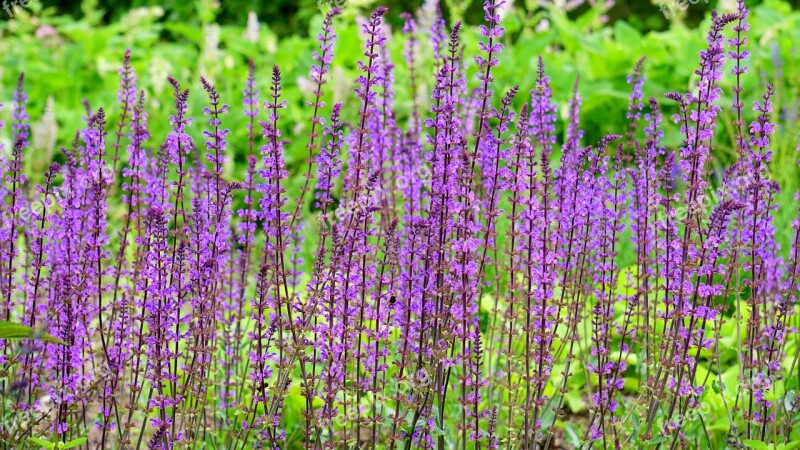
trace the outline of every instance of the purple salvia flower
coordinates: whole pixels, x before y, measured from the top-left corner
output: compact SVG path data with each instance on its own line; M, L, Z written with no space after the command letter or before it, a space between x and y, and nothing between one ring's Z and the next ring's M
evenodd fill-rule
M399 132L394 115L394 66L389 57L389 53L386 47L382 47L377 70L380 83L380 92L375 105L375 109L369 123L372 146L371 155L372 161L371 168L381 173L378 186L381 204L387 207L390 218L396 216L395 208L397 203L394 191L387 185L400 171L397 162L397 153L396 144L399 139Z
M153 426L158 427L162 423L170 424L169 410L179 403L178 399L168 394L170 387L175 386L176 380L172 372L172 362L181 355L171 353L170 344L178 343L178 337L172 333L174 326L174 312L180 309L177 299L179 294L174 287L170 286L171 259L166 216L162 210L154 207L147 212L145 220L146 235L140 242L148 247L139 287L142 296L137 307L145 312L144 318L148 330L144 338L147 360L146 378L155 392L147 405L148 410L158 415L153 420ZM184 248L181 244L178 266L182 265L185 258Z
M127 148L128 158L128 165L122 169L123 185L123 191L127 193L125 200L128 205L128 220L137 223L136 230L142 231L141 219L142 215L141 210L144 200L143 196L144 172L148 165L148 157L145 150L145 144L150 137L148 129L148 116L144 109L145 96L144 91L141 91L135 107L132 112L130 124L130 142Z
M259 329L257 352L251 351L251 359L254 363L252 375L256 388L253 398L253 405L263 402L267 410L263 422L276 427L280 417L280 410L269 404L264 390L269 362L279 369L277 381L278 386L287 386L290 382L288 369L296 356L295 351L289 348L290 339L296 349L300 346L295 330L292 309L294 294L289 293L287 267L288 257L284 257L290 244L289 214L283 211L287 200L282 182L288 177L283 156L283 141L278 125L280 110L286 108L286 101L280 101L281 75L279 67L274 65L272 72L271 100L265 102L269 120L261 122L265 144L261 146L262 164L259 174L264 181L256 189L263 194L260 202L261 218L264 222L265 240L261 267L253 314ZM272 338L264 333L264 313L267 307L272 310L269 327L275 329L275 345L278 352L271 353L266 351ZM269 401L275 405L283 401L285 390L278 389ZM300 364L302 376L306 377L305 364Z
M26 106L28 101L28 97L24 90L24 73L20 73L17 84L13 94L13 104L11 121L12 139L12 143L22 139L22 146L27 147L30 132L29 117L26 110Z
M26 112L27 96L24 91L24 73L19 76L17 86L13 93L12 124L12 154L7 167L3 172L4 195L2 197L9 204L4 204L2 214L2 232L0 232L0 252L2 268L0 272L2 276L0 291L2 297L3 307L0 311L0 317L10 321L12 311L15 306L12 302L12 284L16 270L15 260L18 254L17 243L20 224L20 215L27 205L22 190L27 181L23 171L22 162L23 153L27 146L29 134L28 116ZM3 341L3 348L6 348Z
M335 186L335 182L339 177L341 173L341 167L340 155L342 143L342 136L340 116L342 105L341 103L336 103L331 114L331 125L324 128L324 133L328 139L327 143L323 146L317 158L318 170L317 183L316 208L320 209L325 214L333 201L332 193Z
M555 124L557 107L552 101L552 92L550 86L550 78L545 74L543 60L539 56L537 71L537 79L535 89L531 91L532 103L529 134L530 133L536 141L537 146L542 146L542 151L551 154L553 145L556 143L555 128Z
M407 42L405 46L404 55L407 67L409 72L408 76L409 84L409 94L412 104L409 134L414 137L419 136L421 129L417 96L418 91L417 72L417 63L418 43L416 35L417 33L417 24L412 15L408 13L404 13L400 15L404 21L402 32L407 38Z
M249 251L254 239L258 214L257 210L253 208L254 202L253 194L255 187L254 173L257 160L254 154L255 136L255 125L260 110L259 91L256 86L255 73L255 65L251 59L248 66L248 73L244 95L243 104L248 122L247 126L248 134L248 147L247 168L243 185L245 190L245 196L243 200L245 207L237 212L240 219L238 239L239 244L244 244L245 248L241 256L245 259L242 265L243 274L241 282L244 283L245 266L249 261Z
M744 417L757 424L765 424L768 419L768 403L762 398L765 391L753 385L763 381L760 386L768 388L773 366L774 340L778 327L783 328L788 309L784 306L776 307L772 296L779 292L782 264L777 257L772 208L773 197L777 191L777 186L767 177L767 167L771 160L770 137L775 131L775 125L770 122L769 116L772 111L772 98L775 92L772 85L768 85L761 102L756 101L753 110L760 114L750 125L750 136L745 155L747 162L741 182L743 186L744 220L741 224L741 238L746 247L742 268L750 275L745 285L752 289L748 302L751 313L745 345L746 354L742 355L749 377L750 397Z
M749 60L750 52L742 48L747 46L748 40L746 34L749 30L749 25L748 21L749 11L745 5L744 0L738 0L737 5L738 13L737 22L732 29L737 35L733 38L728 40L728 46L735 48L728 52L728 56L735 63L731 73L736 77L736 83L733 89L734 97L732 108L736 115L736 119L734 123L737 129L736 136L736 142L741 159L743 157L746 146L744 141L745 137L743 130L745 124L742 117L742 111L744 104L741 98L741 94L743 90L741 83L742 76L747 73L748 67L744 64Z
M445 362L440 360L428 362L422 359L422 355L430 356L440 343L430 341L438 326L443 328L442 333L447 333L445 340L456 340L456 333L463 337L462 343L466 342L466 327L469 314L463 311L467 304L466 291L460 292L460 300L449 305L440 300L447 297L451 288L456 289L463 285L460 277L448 274L447 267L465 267L468 262L462 258L447 258L450 244L446 238L455 229L455 222L449 218L457 211L454 200L458 192L459 175L465 140L459 125L461 120L456 109L456 92L463 81L455 74L459 63L458 40L461 24L456 22L450 35L449 51L438 71L430 108L435 118L425 121L431 131L427 139L434 149L426 156L428 165L420 168L430 167L430 201L426 203L425 212L419 219L411 218L411 231L400 258L401 264L408 269L401 273L402 296L407 299L398 318L402 317L400 325L404 335L403 347L418 355L413 373L409 367L408 376L426 378ZM429 415L423 405L415 405L415 416L422 421L419 438L426 440L430 438ZM458 315L451 325L442 324L437 312L446 309ZM408 362L404 349L401 355L400 365L404 368ZM466 363L464 349L462 345L460 358ZM411 158L408 165L413 166L415 162ZM411 175L412 181L420 172ZM418 422L411 425L416 428Z
M326 361L329 372L327 377L323 377L323 400L325 405L318 419L322 421L333 419L330 415L334 393L332 374L335 350L332 338L336 332L336 309L329 287L324 288L330 281L325 269L326 257L330 251L328 239L331 235L332 217L330 211L333 201L332 192L335 181L341 173L339 156L343 140L340 117L342 103L336 103L331 114L331 125L324 127L324 134L327 138L327 142L322 148L317 158L317 180L316 207L321 211L318 238L318 247L312 271L312 277L307 286L310 306L309 311L321 314L323 318L315 321L314 332L321 359ZM328 340L317 338L328 335Z
M359 125L350 136L351 158L345 180L345 190L353 195L359 195L363 189L367 176L366 171L368 160L368 123L374 112L374 105L377 94L375 89L381 82L378 71L378 60L381 54L381 49L385 45L386 39L382 32L382 18L388 9L384 7L380 7L371 14L369 22L362 25L362 30L366 37L366 49L364 53L367 62L359 61L357 66L364 73L357 78L358 86L354 91L361 103L359 111ZM355 199L351 197L348 201Z
M77 142L73 152L66 152L67 160L64 171L64 182L58 190L58 207L60 214L53 218L51 255L47 255L51 284L47 315L52 318L49 325L52 334L68 344L64 346L48 344L45 352L44 367L48 372L46 393L54 399L58 413L52 425L53 431L62 436L69 431L67 412L74 405L94 399L86 387L92 385L94 377L90 369L95 363L93 356L95 352L95 320L102 309L101 293L104 288L102 277L106 274L102 267L102 259L106 258L105 207L104 186L110 181L103 169L104 145L104 118L101 110L90 119L90 127L80 133L83 143ZM76 156L78 150L83 158Z
M257 185L257 189L262 195L260 202L261 219L265 222L265 232L267 239L265 252L283 251L288 242L277 243L278 234L288 236L287 222L288 217L286 213L282 211L286 203L285 190L281 185L281 181L286 179L288 174L285 168L283 156L283 142L281 133L277 126L280 110L286 108L286 101L279 101L281 76L279 68L275 65L273 68L271 94L272 100L263 102L269 113L268 120L260 123L266 144L260 147L262 158L262 168L258 172L264 183Z
M3 205L2 212L3 225L0 234L0 251L2 268L0 272L3 276L1 290L3 306L0 315L5 320L11 320L11 316L15 306L12 300L14 276L16 269L15 261L18 255L17 241L19 236L20 214L25 208L25 201L22 190L27 181L23 172L22 157L25 146L25 141L23 137L18 137L13 144L11 157L3 181L5 193L4 197L8 203Z
M184 190L185 184L185 178L188 172L186 155L190 154L194 147L191 137L187 133L186 129L194 120L188 116L188 90L181 90L179 82L170 76L168 80L173 89L173 95L175 102L175 114L170 115L171 132L167 136L163 145L164 157L163 163L156 163L162 165L164 171L167 167L163 165L167 163L177 166L178 181L175 185L175 201L170 214L176 221L179 215L185 221L184 201L186 194ZM161 201L169 202L167 180L164 176L161 186L162 188ZM163 207L167 205L155 205Z
M256 184L255 173L258 159L254 153L255 139L255 124L260 110L259 91L256 86L254 61L250 60L248 67L248 73L244 95L243 104L247 120L248 142L247 168L242 186L244 193L243 203L245 208L237 210L238 222L238 231L235 235L236 242L243 247L238 250L238 295L231 295L227 307L228 321L233 331L229 330L230 337L238 346L244 336L242 322L245 318L245 297L250 284L248 275L252 266L252 256L259 214L255 197ZM237 351L226 360L235 370L241 357ZM236 399L229 403L236 403L244 389L243 385L235 395Z
M103 268L104 262L111 255L108 250L109 238L107 230L107 191L113 180L113 174L105 164L106 151L105 146L106 126L104 109L100 108L90 122L90 128L84 131L83 138L85 145L82 153L87 164L85 182L90 191L89 203L91 212L88 217L90 230L86 234L85 244L86 248L84 273L90 281L84 289L85 293L97 298L96 316L98 320L99 339L107 366L110 362L109 345L105 335L103 294L107 288L103 278L113 271L112 267ZM104 440L113 399L107 379L102 381L103 388L100 393L102 403L101 410L104 418L101 425Z
M573 88L573 93L568 106L568 115L569 119L565 144L565 152L568 147L571 150L576 149L580 146L580 142L583 137L583 131L580 127L580 118L579 116L582 103L582 99L578 90L580 78L578 75L575 80Z
M664 365L658 369L655 378L655 389L661 391L665 385L673 396L673 403L678 400L694 404L692 380L687 380L685 373L693 373L696 359L688 356L690 341L686 336L694 336L696 321L687 319L691 317L698 301L699 287L698 276L703 276L705 271L716 271L709 258L712 254L702 247L702 230L687 224L681 237L675 232L675 211L670 211L667 203L667 222L663 228L668 237L662 248L669 248L665 255L660 255L665 265L665 317L668 323L660 353ZM679 166L685 189L682 202L688 210L684 224L701 221L704 209L702 203L707 186L705 172L719 107L716 102L721 92L718 83L721 77L725 57L722 30L729 23L736 19L735 15L719 15L712 11L712 27L707 37L708 49L701 51L700 68L695 72L699 76L697 97L691 93L684 95L669 93L667 97L679 103L680 112L674 116L676 123L680 123L684 138L680 152ZM650 403L650 418L658 404L655 400ZM674 411L673 406L666 417L669 421ZM684 393L686 386L692 388Z
M120 118L117 124L116 137L114 144L114 158L113 168L116 172L116 167L119 156L119 149L122 147L121 140L125 133L127 126L136 103L137 91L137 86L135 72L130 64L131 52L128 48L123 57L123 65L118 71L120 78L120 83L117 98L121 106Z
M0 143L0 153L4 153L5 148L3 143ZM1 120L0 121L0 130L1 132L5 125L5 122ZM0 159L0 167L6 166L5 165L5 160L1 158ZM3 106L2 102L1 104L0 102L0 112L2 112ZM2 173L1 171L0 174Z
M626 136L628 148L634 146L634 140L638 123L641 118L642 112L644 108L642 88L644 84L644 78L642 72L645 59L643 56L637 63L632 74L627 76L627 83L633 87L629 96L629 102L626 117L628 121L628 128Z
M222 179L226 156L227 138L229 130L221 128L221 117L229 111L228 105L221 104L218 92L206 79L201 77L201 83L209 98L210 106L203 109L205 115L209 116L209 129L203 132L206 139L206 158L212 167L210 172L206 172L199 162L195 165L199 168L192 172L195 181L194 186L205 186L205 192L200 195L193 191L191 219L188 224L190 264L188 280L192 289L190 301L195 312L191 329L195 352L186 370L193 383L183 389L192 389L192 395L198 399L189 408L198 408L205 402L207 387L207 378L216 339L221 307L216 290L224 283L223 270L228 264L228 248L230 240L230 198L234 186ZM179 270L172 280L177 280L178 302L182 304L183 271ZM180 329L182 318L178 313L175 318L176 329Z
M116 167L123 129L130 113L128 137L130 141L127 147L128 155L128 165L122 168L122 178L123 202L127 204L127 211L116 258L111 316L116 318L121 282L131 275L129 260L124 256L128 250L129 236L133 223L137 233L141 233L142 229L140 206L142 202L142 169L146 165L144 147L145 142L150 138L147 128L147 115L144 109L145 96L144 91L139 92L137 97L135 76L130 65L130 50L125 53L122 67L119 72L121 78L118 99L122 105L122 111L116 135L114 146L114 155L113 172L117 173Z
M600 170L595 191L595 208L591 221L592 231L589 239L597 241L589 244L595 250L591 257L593 297L597 300L592 312L592 339L590 371L598 376L598 390L592 397L598 411L593 415L592 422L599 422L599 430L593 431L594 439L604 438L605 420L614 421L615 393L622 389L622 379L618 376L626 370L626 363L620 357L615 360L611 357L614 331L614 305L624 299L615 292L618 283L619 267L615 262L617 256L620 237L625 228L623 223L625 204L625 174L621 166L623 144L618 144L613 170L608 170L608 159L597 155ZM632 300L628 298L628 305L626 309L624 329L617 327L617 331L621 338L620 354L625 354L625 339L633 330L629 329L634 306ZM597 147L601 149L606 146L602 144Z
M260 92L256 85L256 69L254 61L250 60L248 64L248 73L243 96L244 115L248 118L247 128L248 134L248 155L254 155L254 147L256 133L255 126L260 108L259 96Z
M479 43L479 50L486 55L479 55L475 58L479 69L478 76L481 83L477 99L481 103L477 113L477 130L473 134L475 145L470 163L474 169L475 156L479 150L481 141L487 132L484 127L488 125L489 107L493 93L490 87L493 81L492 68L496 67L499 63L498 55L502 52L503 45L499 42L503 36L504 29L500 24L499 10L505 2L504 0L485 0L483 8L485 12L485 19L487 23L480 26L480 34L487 39Z
M230 205L232 185L223 179L223 173L227 158L226 153L227 141L230 130L221 128L221 117L229 111L228 105L220 104L220 96L213 86L201 77L202 84L209 96L210 106L203 109L205 115L210 116L209 123L210 129L203 132L206 139L207 158L212 167L211 175L213 180L210 184L210 190L209 195L212 199L210 206L213 227L207 231L211 236L211 250L214 273L219 273L221 268L226 266L230 229Z
M510 206L506 211L506 217L509 224L507 235L508 244L505 251L508 256L508 262L505 266L508 271L508 284L505 295L507 309L504 315L504 319L507 324L503 332L507 337L503 351L506 360L505 369L506 376L510 379L512 375L519 375L524 373L516 362L519 358L515 358L513 337L520 328L517 324L522 312L518 308L518 300L525 296L524 288L525 282L519 282L522 278L524 259L520 248L525 244L524 240L525 236L521 233L521 212L523 208L523 198L529 190L529 181L524 175L533 175L533 171L529 170L527 166L532 160L533 153L527 131L529 118L528 105L526 102L522 107L507 157L507 166L510 170L506 172L508 187L510 194L509 202ZM509 404L509 415L518 405ZM508 390L513 389L509 382Z
M722 92L717 84L722 76L722 68L725 59L722 29L737 17L733 15L719 15L712 13L713 26L707 37L708 49L701 51L700 69L694 72L699 76L697 96L690 93L685 96L688 110L684 118L676 114L675 122L682 122L681 130L685 137L681 153L680 165L683 181L687 187L684 200L691 209L707 185L703 178L703 173L710 151L707 143L713 136L719 107L716 102ZM691 105L697 105L695 110Z
M23 323L36 330L37 321L45 317L47 309L47 302L39 300L42 293L46 292L49 282L49 278L46 274L46 256L52 252L53 226L48 225L48 221L53 219L48 209L52 210L54 192L55 192L54 180L61 170L61 166L57 163L52 163L45 175L45 186L37 185L36 190L37 197L40 197L37 207L31 202L28 227L34 230L30 233L33 275L25 274L25 309L26 313ZM40 353L45 347L36 341L30 341L25 344L33 347L33 352L26 354L23 363L23 373L27 373L28 385L28 393L27 404L31 404L34 400L35 390L40 385L39 374L34 372L34 367L42 362L42 357Z
M219 195L223 188L219 184L221 180L226 159L227 136L230 134L230 130L224 129L220 129L221 123L220 117L229 111L229 106L225 104L220 104L220 97L215 87L208 82L205 78L201 77L201 82L209 97L211 107L204 107L203 111L206 116L210 116L209 123L211 130L207 130L202 133L206 139L205 145L208 152L206 157L213 168L211 173L216 181L213 187L212 195ZM217 205L218 209L222 205Z
M293 228L298 219L305 202L305 196L309 189L315 160L314 155L318 145L316 141L319 134L318 127L324 127L324 120L320 115L320 111L325 107L325 103L322 99L324 93L323 88L327 81L327 76L330 71L330 66L334 55L333 51L337 37L333 23L334 18L342 13L339 8L333 8L327 13L323 23L322 31L318 34L319 50L314 52L313 57L315 64L311 64L310 79L314 84L313 101L305 103L314 109L310 120L311 126L307 147L308 151L307 162L307 169L304 184L298 197L296 205L288 228Z
M652 309L650 293L656 287L650 282L656 275L656 266L655 255L657 239L656 234L656 216L660 200L658 189L658 158L665 152L659 143L664 134L661 129L662 117L656 99L650 98L650 112L645 114L646 125L645 130L646 142L643 150L636 153L634 161L635 166L630 171L633 197L630 208L631 241L636 245L637 264L636 289L640 294L641 309L637 313L644 318L644 349L648 364L652 350L650 340Z
M487 151L481 153L481 170L483 178L483 189L485 193L482 208L485 212L486 224L481 233L484 233L483 254L480 264L480 271L482 275L486 263L487 251L495 246L494 239L496 234L495 225L496 218L502 214L502 210L498 209L499 200L510 186L506 181L511 178L510 167L503 165L501 167L501 162L508 160L507 140L504 136L509 130L514 121L515 114L510 110L513 100L520 88L514 85L502 99L502 107L500 111L493 111L493 115L498 121L496 128L496 135L489 134Z
M441 66L446 45L447 34L445 21L441 11L439 0L426 0L424 7L428 7L432 15L429 28L425 30L430 33L430 42L433 53L434 63L434 69L438 70Z
M557 308L552 301L555 284L557 254L552 243L559 240L553 226L556 220L553 202L553 173L550 164L550 156L555 139L554 126L556 106L552 102L549 78L545 75L543 63L540 57L538 68L536 87L532 94L532 102L529 132L534 140L528 159L528 194L522 202L527 206L523 213L522 231L525 237L524 249L527 258L525 262L527 289L525 330L526 334L525 368L525 404L529 406L525 409L524 426L525 439L534 439L541 428L540 420L547 398L544 394L544 388L549 378L553 360L551 353L551 346L556 325L554 321ZM536 180L534 151L535 147L541 147L539 162L542 180Z

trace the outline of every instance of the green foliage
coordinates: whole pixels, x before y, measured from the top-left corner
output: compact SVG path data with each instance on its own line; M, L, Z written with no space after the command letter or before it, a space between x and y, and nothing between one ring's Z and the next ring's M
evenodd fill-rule
M50 442L44 439L33 437L29 438L29 440L32 443L40 446L43 448L53 450L64 450L72 448L76 448L86 443L88 438L83 437L65 442Z
M761 441L751 440L743 440L742 443L749 448L760 450L792 450L800 448L800 441L793 441L788 443L774 444L768 444Z
M40 333L30 327L24 325L3 320L0 320L0 339L7 339L11 340L16 339L39 339L48 342L66 345L64 342L50 335Z

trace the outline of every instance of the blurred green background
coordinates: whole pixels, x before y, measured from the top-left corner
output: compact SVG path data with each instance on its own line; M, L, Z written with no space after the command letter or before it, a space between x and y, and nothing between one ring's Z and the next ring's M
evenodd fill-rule
M242 25L246 22L243 12L253 11L280 36L307 33L309 23L318 10L318 0L279 0L260 2L241 0L219 1L219 12L216 19L223 24ZM643 0L617 2L610 6L607 14L611 23L623 18L642 31L666 29L670 22L659 9L660 3ZM191 21L198 14L195 6L191 1L170 0L166 1L124 0L120 1L101 1L96 5L103 10L102 19L107 22L117 20L133 8L152 6L160 6L167 12L166 19L173 21ZM460 14L467 24L479 24L483 19L483 5L480 1L452 0L443 2L442 9L446 15ZM571 17L577 17L592 8L590 2L582 3L566 0L551 2L537 0L513 1L514 7L532 15L544 4L551 3L568 10ZM699 24L710 8L717 6L718 1L695 0L696 4L688 6L681 20L693 26ZM47 2L42 4L53 8L61 14L68 14L75 18L82 17L81 1ZM387 0L380 3L393 11L415 11L420 5L420 0ZM400 25L398 15L392 15L389 20L395 25ZM750 8L762 4L761 0L746 2ZM800 0L793 0L789 3L796 7L800 4Z
M239 0L219 1L217 19L220 24L243 25L245 21L244 12L253 11L280 36L307 33L309 23L318 10L318 0L274 0L262 2ZM611 23L623 18L641 31L662 30L668 27L669 21L659 10L660 2L651 2L647 0L618 1L608 7L607 14ZM192 21L197 15L196 5L190 1L171 0L159 2L138 0L97 2L97 7L101 8L103 21L114 21L124 16L132 8L160 5L167 13L165 18L172 21ZM452 0L441 2L444 15L460 14L467 24L479 24L483 19L482 1ZM545 4L552 4L563 9L569 9L570 17L577 17L592 8L592 2L524 0L513 2L514 6L526 14L533 14ZM696 26L711 9L724 2L708 0L693 0L696 4L689 3L681 19L692 26ZM83 13L80 1L45 1L44 6L55 8L59 12L79 19ZM388 0L377 3L388 7L392 11L414 11L420 6L421 0ZM750 8L762 4L761 0L747 1ZM399 25L399 17L395 14L389 18L395 25ZM798 0L789 2L797 7Z

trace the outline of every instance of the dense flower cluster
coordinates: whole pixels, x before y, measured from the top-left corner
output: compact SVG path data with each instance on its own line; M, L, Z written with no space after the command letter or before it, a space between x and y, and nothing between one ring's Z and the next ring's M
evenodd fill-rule
M306 448L551 448L584 402L590 413L569 425L573 440L603 448L631 448L650 443L684 447L698 434L697 413L712 396L721 396L729 422L729 443L744 439L784 442L796 418L795 335L800 219L795 220L791 256L784 261L776 237L777 184L770 179L774 88L768 85L750 112L744 109L742 79L746 75L748 12L742 0L736 14L714 15L692 90L665 94L682 137L680 148L665 148L662 104L644 97L645 60L632 68L626 130L586 144L580 122L582 100L577 79L559 136L559 113L543 58L538 59L535 90L497 92L493 73L503 57L502 0L486 0L477 57L465 58L461 22L447 28L435 2L427 2L421 18L403 14L407 79L398 82L387 46L386 8L379 8L362 23L364 49L352 102L327 104L339 8L326 14L310 71L308 135L287 135L280 118L292 107L282 97L283 77L277 65L261 88L256 63L250 62L240 111L247 124L246 164L228 176L232 132L224 126L235 108L225 104L213 82L201 77L204 97L194 96L170 76L174 101L170 133L161 141L149 133L144 91L139 91L129 51L122 58L116 124L109 126L105 109L90 110L85 126L35 187L26 179L24 162L30 133L23 76L14 92L10 125L12 145L0 163L0 319L21 323L56 338L1 341L2 422L0 448L24 448L30 437L49 436L61 442L88 436L87 448L286 448L299 442ZM733 131L740 158L718 178L710 169L717 131L725 125ZM290 192L285 141L305 138L308 154L300 192ZM733 123L724 125L722 80L728 64L733 64ZM732 354L721 355L720 341L735 328L740 344ZM434 68L429 102L421 102L425 60ZM201 139L188 106L204 102ZM411 109L395 102L397 88L407 86ZM723 381L720 360L738 371ZM464 78L471 63L478 74L472 82ZM314 259L302 260L308 246Z

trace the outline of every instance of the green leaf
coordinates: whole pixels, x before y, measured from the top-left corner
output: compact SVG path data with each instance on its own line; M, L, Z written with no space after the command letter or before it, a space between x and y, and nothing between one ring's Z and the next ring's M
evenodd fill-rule
M572 413L579 413L586 410L586 405L583 398L579 392L571 391L567 391L564 395L567 405Z
M788 390L786 394L783 399L784 407L787 411L793 411L795 407L795 401L797 397L795 390Z
M541 422L548 427L554 423L556 416L554 409L556 405L560 404L560 396L555 396L552 401L551 406L546 409L542 415Z
M761 441L753 440L742 440L742 443L748 447L751 448L759 450L768 450L769 448L767 444Z
M53 449L55 448L55 444L43 439L34 437L29 437L28 440L33 443L45 448L49 449Z
M665 436L659 436L644 442L645 444L649 446L654 445L658 445L663 443L667 441L669 437Z
M572 424L567 423L564 429L565 431L565 435L567 442L571 445L576 448L580 446L580 438L574 428Z
M61 450L62 449L67 449L77 447L83 444L87 441L87 437L82 437L72 440L60 445Z
M792 375L794 376L791 376L787 379L785 387L786 391L790 391L796 389L798 386L798 378L796 375Z
M635 28L626 23L623 19L614 23L614 33L617 41L625 47L629 49L638 49L641 45L642 37Z
M0 339L41 339L47 342L55 343L63 345L66 345L66 343L50 335L38 333L30 327L24 325L2 320L0 320Z

